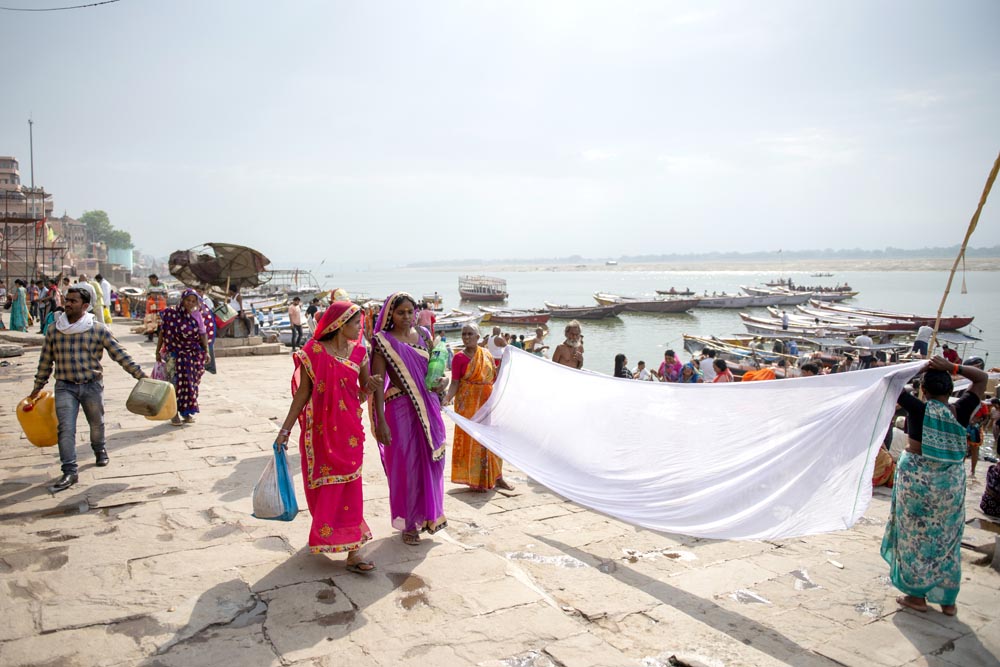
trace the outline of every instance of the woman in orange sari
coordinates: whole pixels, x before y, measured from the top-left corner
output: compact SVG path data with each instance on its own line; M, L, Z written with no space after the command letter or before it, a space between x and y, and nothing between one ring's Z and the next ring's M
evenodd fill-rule
M452 380L447 397L446 404L454 400L456 412L465 417L472 417L491 395L496 372L495 360L488 351L478 345L479 331L477 326L469 324L462 328L463 350L455 354L452 363ZM455 426L452 459L452 483L468 485L474 491L485 492L496 487L507 490L514 487L504 480L502 474L502 460L473 439L469 434Z
M293 355L295 367L292 379L293 401L277 438L278 445L286 445L294 422L299 421L302 474L306 498L312 520L308 541L311 553L348 552L346 566L349 571L363 574L375 569L374 564L361 559L357 550L373 537L364 519L361 475L364 437L361 398L381 378L369 376L366 348L360 342L362 315L358 306L348 302L334 302L325 312L311 339Z
M884 485L891 488L893 486L896 469L896 463L890 454L884 447L880 446L877 455L873 475L872 486L876 487Z

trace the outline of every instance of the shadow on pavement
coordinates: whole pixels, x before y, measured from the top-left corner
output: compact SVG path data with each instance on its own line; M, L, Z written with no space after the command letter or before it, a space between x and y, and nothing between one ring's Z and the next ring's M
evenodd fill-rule
M235 578L215 585L199 595L185 625L159 647L157 653L140 663L144 667L212 667L229 662L237 654L242 664L268 664L278 656L285 664L329 654L333 642L359 632L369 624L367 610L389 598L405 612L423 605L429 606L427 581L411 571L441 542L424 538L417 547L405 546L396 535L369 542L361 551L363 558L376 564L377 570L367 574L355 574L345 570L346 554L310 554L306 546L271 570L261 574L251 570L244 573L244 578ZM164 628L150 616L133 621L136 633L156 634ZM384 630L376 627L370 631L378 636Z
M936 655L947 661L960 665L1000 665L1000 655L995 655L980 642L975 630L960 620L958 616L948 618L938 611L937 605L933 605L928 612L922 613L901 609L892 615L892 623L900 633L923 655ZM939 632L932 631L936 624L961 635L954 639L944 639ZM961 613L961 602L959 598L959 616Z
M637 571L619 563L616 569L604 573L625 584L639 589L666 604L740 642L779 660L794 662L797 656L818 657L813 652L772 628L718 605L710 600L698 596ZM534 536L539 540L583 562L601 562L602 558L583 550L546 537Z

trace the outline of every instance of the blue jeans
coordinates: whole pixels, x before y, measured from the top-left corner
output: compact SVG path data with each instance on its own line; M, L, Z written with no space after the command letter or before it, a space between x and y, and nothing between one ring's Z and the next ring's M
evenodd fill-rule
M56 412L58 423L58 443L62 472L66 474L76 474L78 470L76 458L76 425L79 409L82 407L90 428L91 447L96 454L105 449L103 390L102 382L98 380L83 384L74 384L60 380L56 382L54 395Z

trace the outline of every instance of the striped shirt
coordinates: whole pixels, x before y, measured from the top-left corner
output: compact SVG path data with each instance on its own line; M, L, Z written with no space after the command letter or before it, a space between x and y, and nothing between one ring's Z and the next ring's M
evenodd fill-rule
M105 348L111 358L127 372L137 379L144 375L140 366L133 361L107 327L95 321L94 326L88 331L72 334L63 334L53 325L48 329L40 357L34 387L36 393L48 382L54 363L56 380L79 384L101 379L103 375L101 361Z

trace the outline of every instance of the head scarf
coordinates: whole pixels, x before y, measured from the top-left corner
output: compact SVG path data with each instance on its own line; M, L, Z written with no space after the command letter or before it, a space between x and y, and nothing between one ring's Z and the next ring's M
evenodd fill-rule
M203 303L200 296L193 288L187 288L182 292L180 300L177 306L178 310L186 311L183 306L183 300L189 296L194 296L196 299L199 306Z
M404 300L409 300L415 303L415 299L408 293L400 291L389 295L383 304L375 324L374 333L376 334L386 329L391 329L392 314L396 307Z
M683 383L696 383L700 377L700 373L698 369L691 363L685 363L682 368L681 373L678 379L678 382ZM683 370L688 368L692 370L692 374L689 379L685 379L683 372Z
M360 307L348 301L334 301L324 312L318 324L313 333L312 338L317 341L329 334L339 329L358 313L362 311Z

